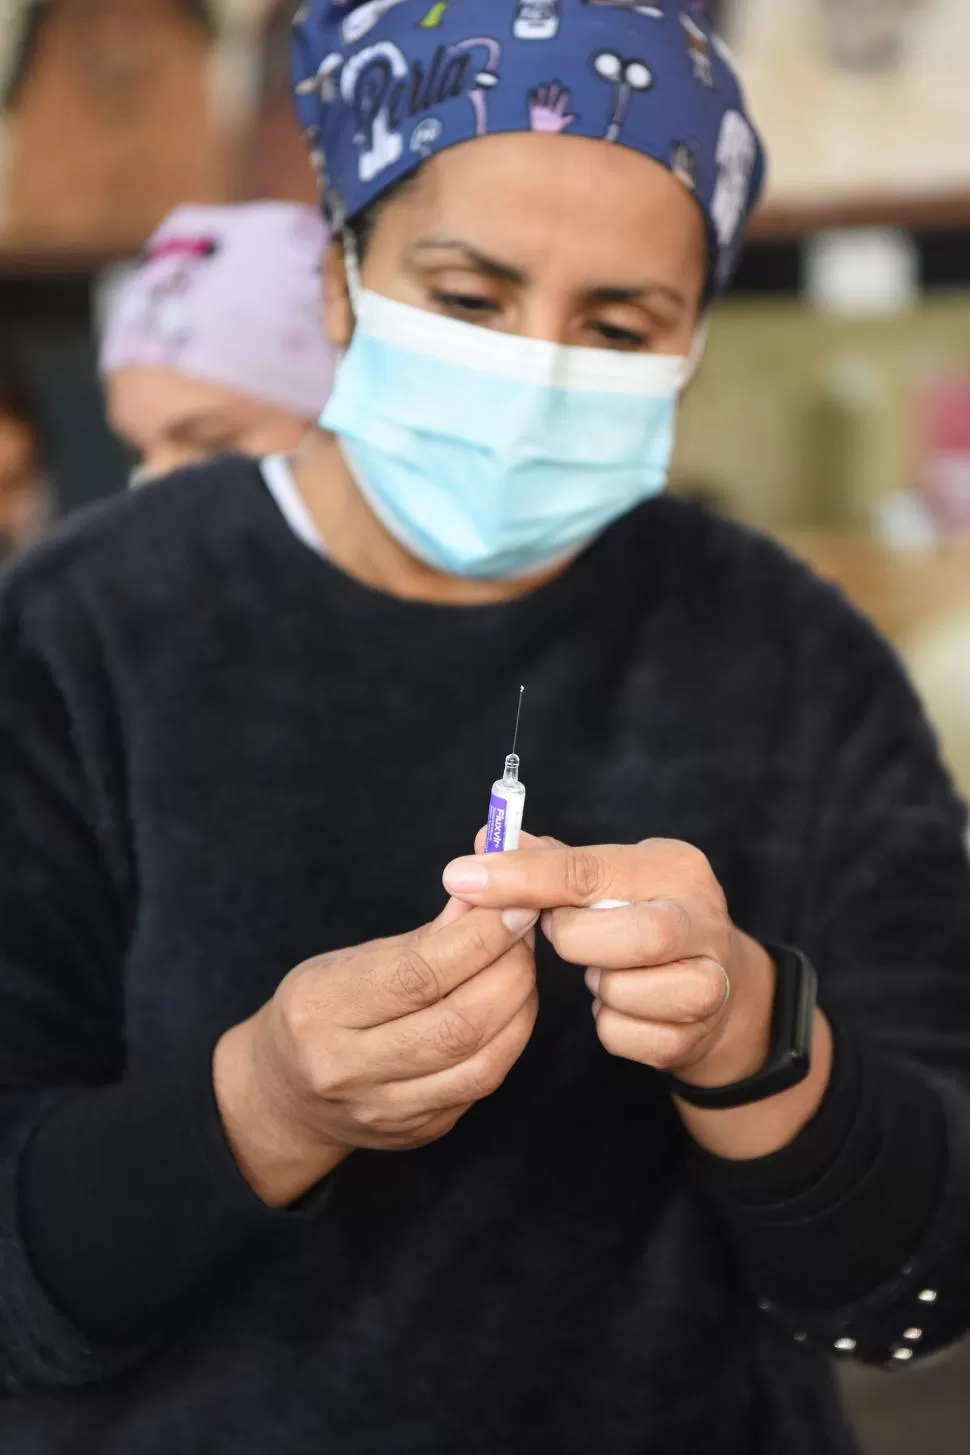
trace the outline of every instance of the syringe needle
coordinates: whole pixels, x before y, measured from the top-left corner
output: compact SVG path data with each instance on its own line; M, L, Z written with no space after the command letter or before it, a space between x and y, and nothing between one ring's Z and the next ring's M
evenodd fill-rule
M492 785L486 834L485 853L490 853L515 850L519 848L526 795L526 789L519 776L520 762L516 752L523 698L526 687L520 686L512 753L506 758L504 775Z
M523 684L520 688L513 741L512 750L512 756L516 754L519 731L525 686Z

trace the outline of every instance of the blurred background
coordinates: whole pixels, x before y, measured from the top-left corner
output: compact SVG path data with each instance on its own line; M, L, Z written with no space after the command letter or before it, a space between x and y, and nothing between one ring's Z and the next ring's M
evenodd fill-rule
M711 8L746 80L773 159L770 187L734 290L713 321L705 364L685 403L675 487L776 535L840 584L895 642L922 691L961 789L970 795L970 10L969 0L722 0ZM178 203L266 197L313 201L316 187L289 105L288 40L296 0L0 0L0 553L21 550L66 511L125 488L130 464L106 427L95 367L99 321L112 289L156 225ZM918 1446L922 1455L965 1455L970 1414L970 1356L957 1352L901 1378L845 1371L866 1451L889 1455Z

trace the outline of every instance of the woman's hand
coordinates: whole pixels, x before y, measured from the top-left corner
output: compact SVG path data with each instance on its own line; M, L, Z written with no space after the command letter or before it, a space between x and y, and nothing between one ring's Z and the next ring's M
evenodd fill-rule
M766 951L733 925L723 892L704 854L685 843L655 839L633 846L568 848L551 840L535 841L519 852L456 860L446 869L443 881L451 894L474 906L520 904L543 910L542 927L562 959L586 968L599 1039L611 1054L677 1074L682 1080L701 1086L727 1085L757 1073L768 1061L775 980L774 964ZM708 1113L680 1104L693 1135L723 1156L763 1156L790 1141L817 1110L828 1079L831 1055L828 1027L818 1016L817 1054L809 1082L773 1099L772 1105ZM595 908L606 900L615 907Z
M471 1105L497 1090L529 1040L537 1011L532 928L538 915L516 908L472 911L452 902L437 921L415 933L326 955L298 967L284 980L272 1000L249 1021L230 1030L218 1043L213 1061L214 1088L227 1135L243 1174L263 1200L276 1207L296 1201L356 1148L399 1150L426 1145L447 1133Z
M723 892L703 854L687 844L653 839L638 845L573 849L548 841L521 852L456 861L444 873L449 892L471 904L525 903L537 908L556 906L543 914L542 927L561 958L586 968L599 1037L612 1054L669 1071L698 1084L712 1085L737 1080L758 1070L766 1060L773 995L773 967L767 953L736 929L730 918ZM604 900L616 907L594 908Z

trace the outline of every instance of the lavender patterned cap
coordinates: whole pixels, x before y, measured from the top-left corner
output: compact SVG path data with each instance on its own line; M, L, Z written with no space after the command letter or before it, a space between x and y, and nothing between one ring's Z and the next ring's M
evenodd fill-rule
M321 265L329 237L323 220L313 208L283 202L261 202L234 206L181 206L154 233L137 265L109 309L100 358L100 370L106 376L128 365L166 368L278 406L308 420L315 420L331 395L337 355L324 336Z

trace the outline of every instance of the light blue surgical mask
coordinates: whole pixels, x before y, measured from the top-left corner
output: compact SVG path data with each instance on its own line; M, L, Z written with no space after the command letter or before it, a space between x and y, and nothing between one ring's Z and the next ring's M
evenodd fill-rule
M484 329L355 289L356 329L320 423L336 435L355 480L377 517L404 547L433 568L456 576L489 579L523 576L572 555L627 511L665 489L674 442L676 406L689 366L686 358L569 347Z

